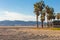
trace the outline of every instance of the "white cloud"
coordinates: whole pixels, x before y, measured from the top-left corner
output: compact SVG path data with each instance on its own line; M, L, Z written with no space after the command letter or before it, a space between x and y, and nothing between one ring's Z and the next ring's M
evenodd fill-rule
M30 15L24 15L23 13L19 13L6 11L1 11L0 14L0 21L5 20L13 20L11 21L16 20L28 21L36 21L36 16ZM47 18L45 17L46 18L45 22L47 22ZM39 20L40 22L40 18L39 16Z
M22 13L11 12L7 11L5 11L1 12L0 15L2 12L2 16L1 14L0 16L0 20L18 20L29 21L35 21L35 16L29 15L25 15Z

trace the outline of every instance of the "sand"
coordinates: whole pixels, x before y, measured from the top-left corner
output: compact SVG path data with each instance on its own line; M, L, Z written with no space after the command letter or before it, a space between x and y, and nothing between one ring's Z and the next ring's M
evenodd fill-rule
M17 29L15 28L10 29L12 28L8 29L10 28L0 28L0 40L60 40L60 30L52 30L40 29L30 28L26 28L22 27L24 28L18 28Z

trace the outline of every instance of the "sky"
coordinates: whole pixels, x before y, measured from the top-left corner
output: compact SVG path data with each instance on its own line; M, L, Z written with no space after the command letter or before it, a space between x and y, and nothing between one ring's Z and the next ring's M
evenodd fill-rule
M38 2L42 0L0 0L0 21L5 20L16 20L29 21L36 21L36 18L34 12L34 5L37 1ZM44 0L45 4L51 6L49 7L53 7L54 8L54 12L57 13L59 13L60 11L60 0ZM40 18L40 17L39 16L39 18ZM39 20L40 22L40 19ZM45 19L45 21L46 21L46 20Z

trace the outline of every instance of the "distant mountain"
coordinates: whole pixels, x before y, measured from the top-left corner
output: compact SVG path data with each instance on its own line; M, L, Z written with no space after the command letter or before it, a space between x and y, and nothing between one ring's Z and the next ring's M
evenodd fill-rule
M32 26L36 25L36 21L20 21L16 20L14 21L6 20L4 21L0 21L0 26ZM41 23L42 22L38 22L39 26ZM45 22L44 24L46 24Z

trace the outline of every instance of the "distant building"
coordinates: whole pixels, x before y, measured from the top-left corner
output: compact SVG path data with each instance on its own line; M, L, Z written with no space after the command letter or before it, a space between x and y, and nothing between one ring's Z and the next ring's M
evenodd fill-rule
M60 20L55 20L51 23L53 23L53 27L60 27Z

